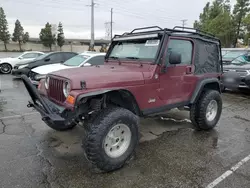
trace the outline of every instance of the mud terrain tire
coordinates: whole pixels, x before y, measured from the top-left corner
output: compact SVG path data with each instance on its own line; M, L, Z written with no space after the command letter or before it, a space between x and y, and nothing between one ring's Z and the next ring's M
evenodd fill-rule
M138 132L138 128L139 118L134 114L130 111L126 109L118 107L108 107L110 108L103 109L90 124L84 140L83 138L83 148L85 151L85 155L90 162L99 170L103 172L108 172L116 170L122 167L132 157L139 140Z
M190 113L190 119L197 130L209 130L214 128L218 122L220 118L222 110L222 101L221 96L219 92L215 90L205 90L201 95L199 99L196 103L191 106ZM212 105L214 107L213 109L215 110L210 110Z

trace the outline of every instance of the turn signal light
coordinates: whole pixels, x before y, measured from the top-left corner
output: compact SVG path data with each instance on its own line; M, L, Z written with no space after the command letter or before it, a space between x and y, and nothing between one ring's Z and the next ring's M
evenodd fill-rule
M68 96L66 100L66 102L73 105L75 102L75 98L73 96L69 95Z

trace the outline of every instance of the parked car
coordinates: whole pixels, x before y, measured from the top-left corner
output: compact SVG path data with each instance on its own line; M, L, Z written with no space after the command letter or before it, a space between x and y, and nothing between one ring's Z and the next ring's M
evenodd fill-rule
M79 54L75 53L76 52L49 52L51 53L44 54L40 56L32 61L28 62L24 64L16 64L16 65L12 71L12 75L19 77L23 74L28 75L31 70L32 69L41 66L51 64L62 63L71 58Z
M14 66L19 63L19 64L26 63L33 60L38 57L44 54L43 52L35 51L28 51L23 53L17 57L1 58L0 61L0 72L4 74L10 74Z
M177 27L173 29L154 27L136 29L125 35L115 36L105 57L105 65L66 69L50 73L42 80L37 90L27 76L23 75L22 79L33 101L28 102L28 107L34 107L42 116L42 120L50 127L59 131L70 130L78 124L82 125L86 130L82 145L88 160L96 167L103 171L109 172L120 168L132 157L139 140L139 117L144 117L178 107L187 107L190 111L190 118L196 130L210 130L215 127L220 118L222 110L222 100L220 92L220 79L222 75L222 68L220 40L209 34L196 30L190 31L190 28ZM143 31L149 29L155 29L152 31Z
M232 89L245 88L249 88L249 85L244 81L246 81L245 78L250 75L250 54L243 54L236 58L231 61L224 61L223 67L223 71L226 78L228 78L223 81L224 89L229 88L227 89Z
M248 48L223 48L222 51L222 58L224 62L228 62L231 61L236 58L240 56L245 54L250 53L250 49Z
M56 71L69 68L81 67L86 66L99 65L103 65L104 63L104 61L105 53L91 52L93 53L88 52L84 52L69 59L63 63L52 64L40 66L35 68L30 71L29 75L28 75L33 84L37 86L40 80L44 78L45 78L46 74Z

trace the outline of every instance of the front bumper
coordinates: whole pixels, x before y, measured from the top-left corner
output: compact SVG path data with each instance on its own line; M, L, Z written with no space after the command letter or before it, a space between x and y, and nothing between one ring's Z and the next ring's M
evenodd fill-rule
M48 99L39 94L38 90L34 86L26 75L22 75L21 78L32 100L31 102L30 100L27 106L28 108L32 107L36 109L41 115L42 116L42 120L47 124L52 124L55 126L61 127L65 125L65 118L62 117L63 112L64 113L66 109L63 107L59 106Z
M12 74L14 76L21 78L21 75L28 75L29 71L29 69L12 69L11 75Z

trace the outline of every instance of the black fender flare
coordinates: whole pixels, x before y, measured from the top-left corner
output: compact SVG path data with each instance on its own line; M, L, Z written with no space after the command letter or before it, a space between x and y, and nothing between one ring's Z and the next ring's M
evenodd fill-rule
M200 96L204 88L207 84L215 84L217 85L219 89L218 91L221 93L221 83L218 78L203 78L205 79L201 79L196 86L196 87L191 98L190 102L191 104L195 103Z
M106 94L112 92L122 92L128 94L129 94L136 106L135 106L137 114L136 112L136 114L140 115L141 113L141 111L136 99L134 95L129 90L121 88L119 90L119 88L117 89L105 89L97 91L87 93L83 94L80 94L77 98L75 104L76 105L80 104L79 103L83 98L94 97L94 96Z
M117 90L104 89L106 90L101 90L87 93L83 94L81 94L77 97L75 105L76 104L78 104L83 98L95 96L107 93L111 91L115 91Z

